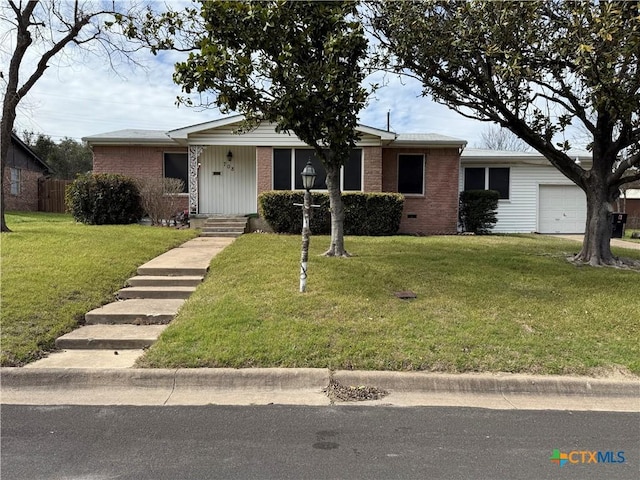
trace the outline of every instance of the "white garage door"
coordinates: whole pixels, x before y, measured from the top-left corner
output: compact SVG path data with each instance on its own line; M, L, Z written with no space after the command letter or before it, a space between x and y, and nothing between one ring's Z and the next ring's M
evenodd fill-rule
M538 231L541 233L584 233L586 221L586 197L583 191L577 186L555 185L539 185L539 194Z

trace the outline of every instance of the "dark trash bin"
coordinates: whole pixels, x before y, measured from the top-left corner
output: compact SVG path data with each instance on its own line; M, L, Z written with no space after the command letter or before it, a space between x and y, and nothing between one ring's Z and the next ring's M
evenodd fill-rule
M619 212L612 212L612 229L611 238L623 238L624 234L624 227L626 223L627 219L627 214Z

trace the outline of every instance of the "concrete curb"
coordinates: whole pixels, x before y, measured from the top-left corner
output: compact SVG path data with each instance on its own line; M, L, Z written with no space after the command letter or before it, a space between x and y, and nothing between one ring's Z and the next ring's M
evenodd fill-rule
M365 385L378 387L393 392L450 393L461 394L498 394L561 395L631 397L640 399L640 379L625 380L621 381L584 377L544 376L497 374L445 374L414 372L399 372L336 371L332 378L341 384L349 386Z
M541 376L498 374L448 374L413 372L360 371L332 371L325 369L301 368L261 368L239 369L224 368L174 369L108 369L52 368L30 369L6 367L0 369L0 380L3 389L50 389L131 388L152 389L169 388L173 389L254 390L314 390L327 388L330 379L346 386L372 386L393 392L447 394L516 394L558 396L628 397L638 399L640 406L640 379L616 380L585 377Z

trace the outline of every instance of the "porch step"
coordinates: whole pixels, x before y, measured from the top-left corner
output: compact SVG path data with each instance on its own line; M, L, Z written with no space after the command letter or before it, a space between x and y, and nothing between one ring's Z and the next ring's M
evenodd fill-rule
M186 299L195 291L196 287L186 286L136 286L121 289L117 294L119 299Z
M130 324L139 325L162 324L168 324L175 316L185 300L181 299L131 299L127 300L114 302L95 309L85 314L85 322L90 325L95 324Z
M133 287L154 286L171 287L175 286L186 287L194 287L199 285L202 281L204 277L199 275L179 276L147 275L138 275L127 280L127 285Z
M215 216L207 219L204 223L201 232L201 236L210 237L237 237L243 234L246 230L248 219L247 217Z
M58 348L71 350L76 349L135 349L146 348L152 345L167 326L168 325L87 325L71 332L56 339L55 343Z

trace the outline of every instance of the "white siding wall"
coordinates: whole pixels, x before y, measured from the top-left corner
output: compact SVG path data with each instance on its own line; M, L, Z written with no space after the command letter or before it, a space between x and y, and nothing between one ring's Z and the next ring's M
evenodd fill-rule
M573 183L553 167L547 166L495 164L487 165L474 163L462 166L477 167L489 166L494 167L510 167L510 198L506 200L499 200L497 222L493 230L496 233L530 233L538 230L538 223L539 185L573 185ZM460 174L460 191L463 191L464 173Z
M258 146L289 147L307 146L294 135L290 135L283 133L276 133L274 125L263 123L255 129L245 134L238 134L234 132L238 128L238 124L226 126L191 134L189 136L189 143L193 145L235 145ZM358 143L358 146L380 146L380 138L369 134L362 134L361 139Z
M200 167L198 172L199 182L199 213L208 214L248 214L257 212L256 157L256 147L240 146L233 146L210 146L204 149L199 159ZM233 160L229 163L226 157L229 150L233 153ZM219 171L219 176L213 173Z

